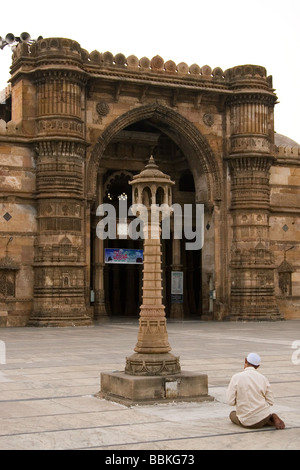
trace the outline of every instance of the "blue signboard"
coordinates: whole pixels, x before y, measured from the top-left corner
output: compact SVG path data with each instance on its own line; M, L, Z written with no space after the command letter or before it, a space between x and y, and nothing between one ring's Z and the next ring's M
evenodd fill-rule
M105 263L110 264L143 264L143 249L132 249L110 248L105 248Z

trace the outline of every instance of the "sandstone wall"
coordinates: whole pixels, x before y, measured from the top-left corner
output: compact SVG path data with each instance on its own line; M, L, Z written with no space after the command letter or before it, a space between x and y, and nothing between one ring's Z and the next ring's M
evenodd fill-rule
M35 163L30 147L21 143L12 143L6 138L7 129L0 120L0 232L0 326L18 326L25 325L32 309L33 295L33 273L34 241L37 228L36 209L33 195L35 190ZM12 122L9 127L13 127Z
M276 164L271 169L270 181L271 187L271 198L270 235L271 245L276 266L276 293L281 311L284 315L285 319L296 318L300 318L300 210L300 148L296 147L277 147L276 159Z

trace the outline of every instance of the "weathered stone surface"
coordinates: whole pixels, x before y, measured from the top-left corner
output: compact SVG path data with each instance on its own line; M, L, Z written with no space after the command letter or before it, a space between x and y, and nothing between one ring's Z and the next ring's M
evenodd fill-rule
M0 286L0 322L2 326L31 324L42 325L88 324L115 315L138 316L141 300L141 266L107 266L104 261L104 247L141 248L139 240L99 240L96 235L98 205L125 193L131 202L130 180L141 171L152 154L159 166L173 181L173 204L204 204L204 245L201 251L185 251L185 240L164 240L162 246L162 294L167 316L200 319L279 319L297 316L297 302L300 296L300 249L299 228L300 146L274 132L274 108L277 100L272 82L264 67L248 64L224 70L201 64L176 63L158 56L150 58L83 50L75 40L64 38L46 38L24 47L18 44L13 53L11 86L5 93L6 105L0 114L0 252L18 264L18 271L1 269ZM171 290L172 271L184 272L181 304L177 304ZM290 264L291 272L280 272L284 260Z
M121 372L105 373L101 373L101 389L99 395L101 397L124 404L128 406L136 404L157 403L164 403L178 401L210 401L214 399L208 393L208 378L206 374L195 373L186 371L179 374L168 375L168 377L154 376L141 377L135 376L130 376Z

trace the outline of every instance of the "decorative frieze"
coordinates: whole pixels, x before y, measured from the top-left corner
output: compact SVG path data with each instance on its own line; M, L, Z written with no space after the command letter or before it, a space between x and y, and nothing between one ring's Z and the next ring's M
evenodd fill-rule
M35 143L34 146L36 152L39 157L46 156L57 156L67 158L75 157L83 160L85 153L85 146L83 143L77 142L71 140L63 139L57 139L55 140L41 140Z
M55 216L64 217L68 216L77 217L82 217L83 211L81 204L77 201L73 201L69 199L62 201L58 201L55 199L48 199L47 201L41 200L38 210L38 217L44 217Z
M43 266L36 266L35 273L35 283L34 287L35 291L35 295L44 297L43 296L51 291L55 295L77 295L83 292L84 286L84 272L81 266L64 265L58 266L45 265Z
M266 136L248 135L233 135L230 140L231 142L231 154L239 153L244 152L251 153L255 152L264 153L270 153L272 149L271 144L269 140Z
M231 264L232 266L237 267L241 266L246 267L266 267L264 266L274 267L274 262L272 254L270 250L269 250L260 243L254 248L246 249L240 250L242 249L237 249L232 253ZM261 270L258 276L259 278L262 274ZM248 240L244 240L244 245Z
M129 375L138 376L164 376L178 374L181 370L180 365L179 358L170 354L161 354L157 355L155 363L150 354L146 354L142 355L131 356L130 358L126 358L125 373Z
M40 135L44 134L47 135L52 132L56 135L60 135L65 136L66 132L69 135L83 135L84 126L82 121L74 118L67 118L62 119L61 117L57 118L53 117L46 117L48 118L42 117L44 118L37 119L37 130Z
M72 218L62 218L51 217L45 218L40 219L40 231L43 232L49 231L50 232L81 232L82 228L81 220Z
M58 243L48 244L44 244L40 243L36 249L35 263L41 263L50 261L55 262L67 263L77 261L75 262L83 261L82 257L83 249L81 245L73 245L71 241L68 237L64 237L64 239Z

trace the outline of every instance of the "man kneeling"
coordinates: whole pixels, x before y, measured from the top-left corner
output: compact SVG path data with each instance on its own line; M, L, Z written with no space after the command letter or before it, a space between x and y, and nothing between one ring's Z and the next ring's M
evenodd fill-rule
M228 405L232 406L236 405L236 411L230 412L230 418L233 423L249 428L260 428L264 426L272 426L278 429L284 429L286 424L274 413L270 413L270 408L274 403L273 393L268 379L257 370L261 363L261 359L259 355L255 353L250 353L245 359L244 370L236 374L232 377L227 390L227 401Z

